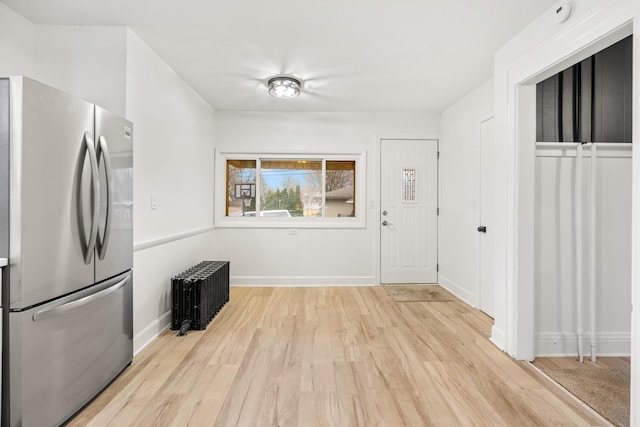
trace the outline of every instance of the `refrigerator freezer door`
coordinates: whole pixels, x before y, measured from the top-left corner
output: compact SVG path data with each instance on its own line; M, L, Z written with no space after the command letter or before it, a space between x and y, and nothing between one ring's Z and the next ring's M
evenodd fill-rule
M96 105L95 110L95 121L96 149L98 153L98 161L100 173L100 214L96 258L96 281L100 281L132 268L133 252L133 159L132 124L124 119Z
M128 273L56 301L22 312L9 313L10 345L10 387L11 403L8 426L33 426L60 425L79 410L116 377L132 361L132 276Z
M85 263L85 254L92 224L92 184L90 160L85 133L91 138L93 130L93 105L50 87L23 77L10 77L10 84L10 225L10 310L22 309L70 293L94 283L94 262Z

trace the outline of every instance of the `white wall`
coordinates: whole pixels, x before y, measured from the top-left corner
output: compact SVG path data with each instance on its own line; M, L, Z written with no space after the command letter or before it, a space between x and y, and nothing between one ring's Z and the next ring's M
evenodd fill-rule
M36 29L35 25L0 2L0 76L5 77L12 75L20 75L33 76L35 68L35 58L34 60L36 37Z
M97 104L120 115L125 115L126 27L91 27L35 25L0 2L0 76L24 75Z
M134 240L135 244L134 263L134 351L138 350L156 336L170 321L170 278L196 263L212 257L213 195L213 171L215 119L215 111L197 94L132 31L127 32L126 98L127 117L134 123ZM157 209L151 210L151 193L157 194Z
M35 71L34 76L37 80L80 97L120 115L125 116L126 42L127 29L123 27L99 27L36 25Z
M379 220L378 151L380 138L438 138L440 114L396 113L302 113L280 112L226 112L217 112L216 149L223 151L236 151L284 153L367 153L366 189L366 227L351 229L299 229L297 235L289 235L289 229L266 229L218 228L215 232L215 258L231 261L232 285L327 285L358 284L367 285L379 283ZM224 204L224 191L218 191L215 202Z
M577 356L576 245L575 169L576 157L536 157L535 262L535 356ZM604 152L598 160L596 204L596 315L597 356L628 356L630 352L631 309L629 304L631 294L631 157L604 157ZM589 151L585 149L582 171L582 248L582 320L580 329L583 333L582 354L589 355L591 323L590 300L590 266L589 251L591 239L590 227L590 166Z
M439 280L440 284L473 306L479 307L479 234L477 230L479 223L479 203L480 123L493 113L493 80L490 80L467 95L448 108L442 113L440 150L439 201L440 205L438 253L440 269Z

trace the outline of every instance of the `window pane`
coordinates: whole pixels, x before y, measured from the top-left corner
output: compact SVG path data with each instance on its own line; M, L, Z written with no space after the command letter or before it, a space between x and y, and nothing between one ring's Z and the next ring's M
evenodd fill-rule
M416 173L417 173L415 168L403 168L402 185L402 203L417 203L416 191L416 187L417 183Z
M256 206L256 160L227 160L227 184L226 215L235 217L242 216L255 216Z
M355 161L326 161L326 184L325 188L326 206L326 217L354 217L356 212L355 197Z
M321 202L322 162L317 160L261 160L261 216L278 217L321 216Z

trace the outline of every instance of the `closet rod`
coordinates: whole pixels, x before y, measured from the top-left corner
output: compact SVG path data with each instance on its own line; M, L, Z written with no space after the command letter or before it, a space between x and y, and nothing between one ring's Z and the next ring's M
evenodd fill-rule
M542 142L537 142L535 148L535 157L540 158L575 157L578 143ZM589 151L591 147L598 147L598 158L629 158L632 154L632 144L626 143L585 143L581 145Z

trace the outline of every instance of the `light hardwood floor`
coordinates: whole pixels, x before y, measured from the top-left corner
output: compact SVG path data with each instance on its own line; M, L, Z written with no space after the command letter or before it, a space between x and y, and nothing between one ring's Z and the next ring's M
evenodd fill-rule
M491 319L456 299L449 302L394 302L381 287L245 288L231 288L230 301L205 331L192 331L185 337L175 337L175 331L166 331L139 354L119 378L68 425L75 426L347 426L499 426L603 425L602 419L593 415L528 364L512 360L488 341Z

